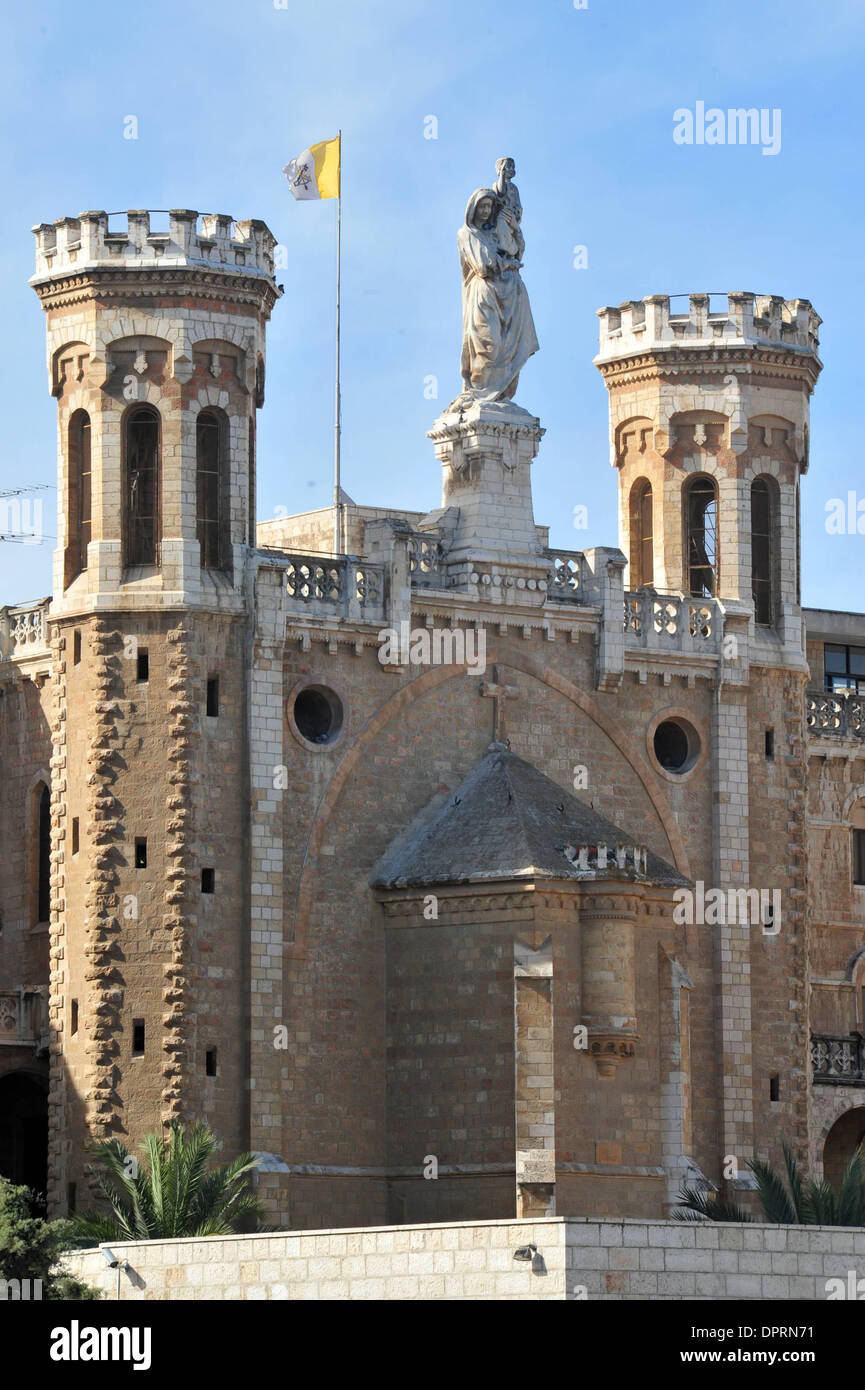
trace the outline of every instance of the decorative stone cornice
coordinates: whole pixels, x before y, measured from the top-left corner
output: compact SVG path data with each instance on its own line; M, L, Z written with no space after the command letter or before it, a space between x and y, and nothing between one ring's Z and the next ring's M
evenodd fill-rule
M282 292L277 286L262 277L190 267L174 269L148 266L137 271L133 268L113 269L95 267L49 279L30 282L46 310L88 302L95 297L127 301L131 299L166 300L189 297L261 305L269 312Z

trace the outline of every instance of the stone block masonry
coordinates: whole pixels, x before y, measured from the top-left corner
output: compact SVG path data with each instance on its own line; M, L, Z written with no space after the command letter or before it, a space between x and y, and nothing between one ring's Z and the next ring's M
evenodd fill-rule
M851 1229L548 1217L535 1219L313 1231L112 1244L112 1251L129 1266L121 1273L119 1299L126 1301L179 1300L257 1301L362 1300L382 1301L637 1300L824 1300L828 1279L847 1279L850 1270L865 1270L865 1232ZM70 1271L114 1297L118 1280L99 1249L69 1253L64 1260Z

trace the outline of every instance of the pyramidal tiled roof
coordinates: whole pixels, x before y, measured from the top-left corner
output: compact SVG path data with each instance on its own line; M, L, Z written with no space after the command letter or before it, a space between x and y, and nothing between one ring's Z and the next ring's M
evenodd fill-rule
M582 869L572 861L575 847L601 844L635 846L634 837L600 815L526 761L499 744L494 744L430 821L387 851L372 877L373 886L391 888L536 878L551 878L580 881L597 877L596 869ZM649 852L641 881L680 887L689 883L673 866ZM624 872L611 865L604 877L636 877L632 860Z

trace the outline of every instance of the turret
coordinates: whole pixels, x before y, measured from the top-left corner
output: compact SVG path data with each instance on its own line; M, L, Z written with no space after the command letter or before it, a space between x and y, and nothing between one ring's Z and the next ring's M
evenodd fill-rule
M808 465L809 399L822 366L817 353L820 319L808 301L730 292L719 305L707 293L689 296L687 312L672 312L670 297L657 296L600 309L600 351L595 359L609 392L611 464L619 471L619 543L629 559L628 588L649 586L663 592L716 597L751 607L755 626L776 632L785 643L800 641L799 578L799 482Z
M152 232L150 213L131 211L124 232L113 232L103 211L36 227L37 271L31 281L47 314L49 384L59 415L58 524L54 595L49 614L54 686L51 771L51 901L49 1206L56 1213L93 1202L82 1190L91 1142L115 1135L133 1148L160 1120L209 1122L230 1156L248 1140L247 1004L242 987L249 936L246 703L247 599L243 578L255 523L255 416L264 399L265 326L280 291L273 280L273 238L264 223L174 211L165 232Z
M58 492L59 534L55 563L54 614L123 605L132 589L149 603L229 607L240 583L243 547L254 541L255 413L263 401L266 323L279 291L273 279L273 236L262 221L233 222L227 215L202 215L186 210L170 212L167 232L152 232L148 211L129 211L125 232L111 231L106 212L89 212L36 227L36 272L31 281L47 314L49 388L59 404Z

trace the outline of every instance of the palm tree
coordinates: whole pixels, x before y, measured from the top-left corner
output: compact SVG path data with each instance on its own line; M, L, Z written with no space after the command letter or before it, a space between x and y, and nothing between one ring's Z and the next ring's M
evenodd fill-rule
M167 1136L157 1130L146 1135L140 1147L145 1160L141 1164L116 1137L96 1145L93 1152L102 1170L92 1169L97 1184L110 1209L110 1214L95 1212L76 1214L73 1220L78 1234L92 1242L218 1235L234 1232L242 1219L260 1218L263 1207L247 1186L247 1179L258 1161L247 1152L225 1165L207 1168L217 1141L207 1125L197 1124L188 1129L174 1119Z
M769 1223L810 1225L865 1226L865 1155L859 1145L849 1160L837 1193L827 1181L818 1182L804 1178L797 1160L789 1146L784 1142L783 1150L787 1184L769 1164L757 1159L749 1160L747 1165L755 1177L764 1220ZM711 1199L706 1192L684 1186L680 1192L679 1207L670 1212L672 1219L688 1221L708 1220L728 1222L749 1222L754 1219L748 1211L732 1202Z

